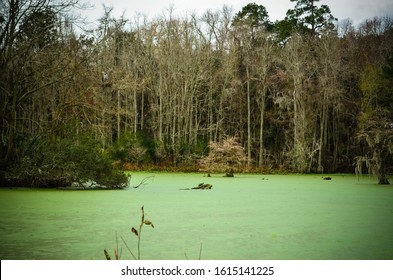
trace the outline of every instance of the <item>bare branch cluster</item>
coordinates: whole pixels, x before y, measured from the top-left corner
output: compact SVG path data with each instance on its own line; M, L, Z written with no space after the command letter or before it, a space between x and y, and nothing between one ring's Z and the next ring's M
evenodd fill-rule
M209 142L209 155L201 159L199 163L201 167L201 171L205 171L209 173L214 172L226 172L229 176L233 176L234 171L243 166L247 159L245 154L244 147L238 142L236 137L231 137L224 139L220 142Z

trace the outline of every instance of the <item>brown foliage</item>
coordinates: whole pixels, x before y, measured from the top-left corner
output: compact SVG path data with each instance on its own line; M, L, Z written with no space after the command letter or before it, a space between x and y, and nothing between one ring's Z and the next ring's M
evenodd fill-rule
M238 142L236 137L230 137L219 142L209 142L209 155L201 159L199 163L201 167L200 171L204 171L209 173L214 172L226 172L229 176L233 176L233 172L243 165L247 158L244 151L244 147Z

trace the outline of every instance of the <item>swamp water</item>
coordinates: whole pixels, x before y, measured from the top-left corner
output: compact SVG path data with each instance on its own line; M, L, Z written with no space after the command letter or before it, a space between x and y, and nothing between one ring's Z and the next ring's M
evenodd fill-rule
M133 253L137 254L137 238L130 231L131 227L138 228L141 220L141 205L145 207L145 218L154 223L154 228L144 225L141 237L141 258L153 260L164 259L203 259L207 260L242 259L393 259L393 186L378 186L375 178L364 177L359 180L351 175L333 175L331 181L322 180L321 175L251 175L235 174L235 178L224 178L219 175L208 178L200 174L133 173L131 186L136 186L147 176L155 176L147 185L123 190L91 190L81 191L13 189L0 189L0 259L68 259L79 260L104 259L104 248L114 257L113 250L116 245L116 233L118 237L118 245L122 250L122 259L132 259L120 237L123 237ZM212 190L179 190L196 186L202 182L212 184Z

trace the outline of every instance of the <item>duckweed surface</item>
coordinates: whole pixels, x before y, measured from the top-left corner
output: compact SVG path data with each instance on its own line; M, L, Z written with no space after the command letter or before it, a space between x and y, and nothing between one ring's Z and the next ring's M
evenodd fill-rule
M104 248L112 255L118 236L118 245L122 250L122 259L132 259L123 242L121 236L136 255L137 239L131 231L131 227L138 228L141 220L141 206L144 205L146 218L154 224L154 228L145 225L142 232L141 258L153 260L194 259L217 260L234 259L284 259L288 260L299 259L393 259L393 186L378 186L375 178L364 177L359 180L353 175L332 175L332 180L322 180L321 175L251 175L235 174L235 178L225 178L218 174L208 179L201 174L133 173L131 187L125 190L89 190L84 191L29 189L0 189L0 259L63 259L79 260L104 259ZM200 183L213 184L212 190L180 190L195 187ZM137 188L132 188L148 176L155 176L148 183Z

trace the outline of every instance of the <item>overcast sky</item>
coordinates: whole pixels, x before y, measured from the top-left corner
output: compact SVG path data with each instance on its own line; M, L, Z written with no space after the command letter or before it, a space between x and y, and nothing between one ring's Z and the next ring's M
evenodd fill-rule
M185 15L192 12L200 14L209 9L214 11L222 8L224 4L233 8L234 12L238 12L246 5L253 2L266 7L271 21L280 20L284 18L287 10L293 8L295 3L288 0L107 0L103 1L99 0L89 0L89 3L96 7L88 11L82 11L81 14L87 16L91 20L95 20L100 17L103 13L102 5L111 6L115 9L113 12L115 17L119 17L124 13L126 19L131 19L139 12L146 15L150 19L163 14L173 4L175 14ZM322 0L317 3L318 6L325 4L329 6L333 15L339 20L347 19L351 19L355 25L360 23L366 19L372 18L375 16L380 16L393 15L393 0Z

